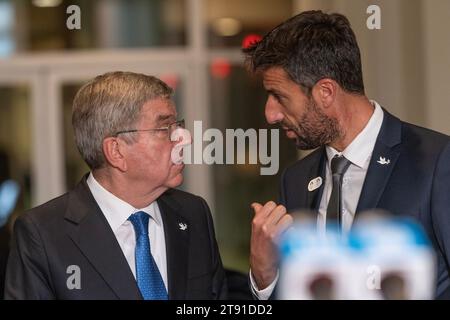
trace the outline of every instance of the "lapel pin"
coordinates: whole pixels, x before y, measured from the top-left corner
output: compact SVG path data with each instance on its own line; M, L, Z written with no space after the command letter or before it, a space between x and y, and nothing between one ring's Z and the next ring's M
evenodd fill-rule
M179 229L183 231L187 230L187 224L185 223L179 223L178 226L179 224Z
M382 165L386 165L390 164L390 159L385 159L387 158L383 157L380 156L379 160L377 162Z
M320 187L322 184L322 178L320 176L311 180L308 185L308 191L313 191Z

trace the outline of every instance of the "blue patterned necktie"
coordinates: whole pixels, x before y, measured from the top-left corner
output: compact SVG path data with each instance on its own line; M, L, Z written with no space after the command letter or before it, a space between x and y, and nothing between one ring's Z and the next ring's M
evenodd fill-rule
M137 283L144 300L167 300L168 296L162 277L155 262L151 253L148 231L149 216L146 212L140 211L131 215L128 219L133 225L136 236L135 261L136 271L136 277Z

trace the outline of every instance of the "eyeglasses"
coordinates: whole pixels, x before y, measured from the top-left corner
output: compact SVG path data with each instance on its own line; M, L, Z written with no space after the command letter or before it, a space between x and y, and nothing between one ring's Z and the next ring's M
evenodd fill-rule
M171 123L165 127L158 128L144 129L136 129L124 130L116 132L114 135L116 137L121 134L129 133L146 132L158 132L162 133L166 132L168 138L170 139L174 131L179 128L185 128L185 120L183 119L178 121Z

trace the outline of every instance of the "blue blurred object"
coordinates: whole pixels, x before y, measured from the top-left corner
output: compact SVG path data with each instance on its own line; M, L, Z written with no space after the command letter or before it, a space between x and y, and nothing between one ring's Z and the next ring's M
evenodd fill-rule
M7 180L0 185L0 227L4 225L7 222L9 217L13 211L16 205L18 198L20 190L19 184L12 180Z
M297 222L282 237L280 243L281 263L279 285L279 298L284 299L394 299L430 299L434 297L435 279L435 254L423 228L417 221L405 217L387 216L377 216L373 214L371 219L363 220L355 224L348 234L340 235L337 225L325 233L318 232L315 222L302 223Z

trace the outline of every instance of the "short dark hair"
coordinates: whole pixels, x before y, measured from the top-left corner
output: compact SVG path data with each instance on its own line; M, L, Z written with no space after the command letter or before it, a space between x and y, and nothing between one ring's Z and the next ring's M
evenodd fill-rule
M243 50L246 55L247 61L252 71L264 70L276 66L282 67L288 74L306 93L310 94L313 86L321 79L328 78L335 80L346 92L357 94L364 94L364 88L360 52L354 33L347 18L339 13L327 14L321 11L305 11L289 19L273 29L262 40Z

